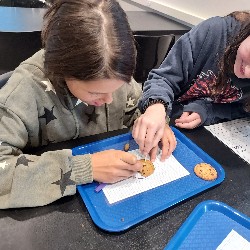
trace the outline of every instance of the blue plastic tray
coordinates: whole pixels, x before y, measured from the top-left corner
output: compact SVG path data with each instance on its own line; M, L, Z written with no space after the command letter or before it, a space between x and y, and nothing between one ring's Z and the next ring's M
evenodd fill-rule
M236 210L221 202L209 200L210 201L205 201L199 204L193 211L164 249L167 250L173 249L174 250L178 249L179 250L201 250L199 249L206 250L216 249L232 230L234 230L243 237L250 242L250 218Z
M177 141L177 146L173 154L180 163L189 171L190 175L184 177L169 183L147 191L113 204L109 204L103 192L96 193L94 190L97 186L96 182L84 185L80 185L77 187L80 194L95 224L104 230L112 232L117 232L125 230L138 223L174 205L180 202L220 183L224 180L225 176L223 168L213 159L179 131L173 128ZM108 149L114 149L123 150L126 143L130 143L130 151L139 148L132 137L131 133L128 133L78 147L72 149L72 154L77 155L96 152ZM199 178L194 174L193 169L195 165L202 162L210 163L218 171L218 178L213 181L205 181Z

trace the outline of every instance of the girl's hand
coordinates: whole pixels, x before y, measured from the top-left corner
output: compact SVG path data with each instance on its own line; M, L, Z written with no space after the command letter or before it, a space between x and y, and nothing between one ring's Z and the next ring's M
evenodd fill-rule
M122 180L132 176L137 172L141 170L142 166L141 162L137 160L136 156L130 153L119 150L115 150L111 149L113 150L108 150L99 152L92 154L91 158L93 171L93 179L99 182L108 183L114 183Z
M145 155L149 154L149 153L153 148L158 147L159 142L163 136L166 122L165 120L166 114L164 105L160 103L157 103L147 108L144 114L141 115L135 122L133 127L132 134L135 140L139 146L140 151Z
M161 139L162 148L161 161L163 161L170 156L176 147L177 143L176 138L171 128L166 123L163 136ZM151 161L153 161L157 158L156 157L158 150L158 144L157 146L153 148L150 152L150 157Z
M183 112L183 113L180 118L176 119L175 122L175 126L181 128L189 129L193 129L197 127L201 124L201 119L199 114L194 112Z

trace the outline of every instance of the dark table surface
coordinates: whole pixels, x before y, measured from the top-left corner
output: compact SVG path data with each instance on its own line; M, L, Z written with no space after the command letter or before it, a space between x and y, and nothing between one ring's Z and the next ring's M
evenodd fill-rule
M32 8L10 7L0 7L0 31L5 32L24 32L41 31L42 25L43 16L46 10L45 8ZM131 28L135 33L139 34L143 33L152 34L173 34L180 35L186 33L191 28L175 21L152 12L144 11L126 11Z
M53 203L43 207L0 210L0 249L6 250L13 249L26 250L33 249L37 250L44 249L114 249L138 249L149 250L163 249L168 242L195 207L199 203L206 200L215 200L223 202L245 214L250 217L250 165L242 160L204 128L200 128L192 131L182 131L183 133L223 166L226 174L225 180L219 185L174 206L122 233L109 233L101 230L93 223L83 202L78 193L73 196L64 198ZM104 138L126 132L126 130L122 130L62 143L56 144L31 152L39 154L47 150L55 150L61 148L70 148Z
M182 35L184 34L191 29L191 28L183 24L177 22L171 19L152 12L144 11L126 11L126 12L132 31L134 31L134 34L143 34L158 35L167 34Z

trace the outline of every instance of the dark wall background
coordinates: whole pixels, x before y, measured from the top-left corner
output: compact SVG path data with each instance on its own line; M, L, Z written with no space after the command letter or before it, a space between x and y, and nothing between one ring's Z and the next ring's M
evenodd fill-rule
M30 57L42 47L40 35L41 31L35 31L33 32L0 32L0 74L13 70L23 61ZM0 7L14 7L35 8L45 8L46 6L44 3L37 0L0 0Z

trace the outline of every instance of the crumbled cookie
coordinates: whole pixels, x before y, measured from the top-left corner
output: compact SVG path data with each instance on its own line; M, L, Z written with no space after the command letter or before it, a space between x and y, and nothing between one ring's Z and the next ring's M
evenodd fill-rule
M129 143L126 143L124 146L124 151L128 152L126 151L128 151L130 147Z
M197 164L194 168L194 171L196 175L202 179L210 181L215 180L217 177L217 173L216 169L209 164L205 163L201 163Z
M147 177L151 175L151 173L152 175L155 169L153 163L149 160L141 159L140 161L142 162L143 166L140 172L139 170L139 172L142 176Z

